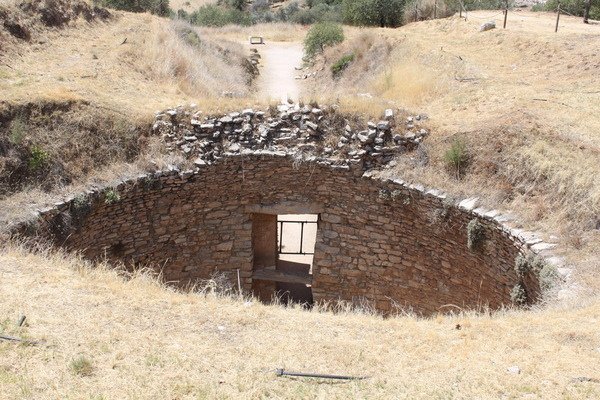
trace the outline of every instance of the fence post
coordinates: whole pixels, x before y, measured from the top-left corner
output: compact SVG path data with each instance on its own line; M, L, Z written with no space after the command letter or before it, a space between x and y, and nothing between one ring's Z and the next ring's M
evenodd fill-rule
M506 29L507 20L508 8L509 7L508 0L506 0L506 3L504 12L504 16L503 29Z
M561 5L559 0L557 8L557 16L555 30L555 34L558 31L560 15L561 13Z
M437 19L437 0L435 0L434 3L434 11L433 13L434 19Z

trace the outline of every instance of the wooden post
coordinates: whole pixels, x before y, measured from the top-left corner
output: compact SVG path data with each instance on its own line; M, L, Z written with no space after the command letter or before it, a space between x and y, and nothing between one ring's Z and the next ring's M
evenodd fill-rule
M437 19L437 0L434 0L434 9L433 13L434 19Z
M506 0L506 3L504 12L504 16L503 29L506 29L507 20L508 8L509 7L508 0Z
M560 1L558 2L557 11L557 16L555 30L555 34L558 31L560 15L561 13L561 8Z

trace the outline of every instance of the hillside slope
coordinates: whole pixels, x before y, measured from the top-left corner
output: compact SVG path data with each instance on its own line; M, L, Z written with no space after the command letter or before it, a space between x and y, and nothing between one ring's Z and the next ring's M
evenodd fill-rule
M344 109L378 115L383 107L398 107L421 111L428 115L432 133L418 153L399 159L397 167L385 174L443 189L457 196L481 196L489 207L502 207L517 213L527 228L541 229L559 236L570 247L571 263L585 262L591 271L598 268L600 232L600 108L600 59L597 44L600 40L600 25L584 25L579 18L562 17L558 33L554 33L555 16L547 13L510 12L506 29L478 32L481 21L494 20L501 28L501 16L493 11L470 12L467 22L455 17L410 24L398 29L346 29L347 41L328 50L307 73L316 72L316 76L308 78L306 97L339 102ZM445 154L457 140L463 142L468 154L464 177L458 181L445 160ZM330 67L343 56L355 53L355 59L339 77L333 77Z

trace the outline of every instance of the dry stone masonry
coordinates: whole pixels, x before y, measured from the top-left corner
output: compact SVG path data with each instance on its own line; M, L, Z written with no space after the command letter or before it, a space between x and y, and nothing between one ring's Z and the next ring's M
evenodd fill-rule
M420 143L429 132L419 125L427 116L409 116L397 122L392 109L386 110L384 119L379 121L370 121L365 124L344 117L332 109L313 106L293 104L282 104L266 112L249 109L217 117L203 117L200 111L182 107L171 109L157 115L153 128L154 132L161 135L168 144L168 150L175 152L181 152L188 158L193 158L197 167L208 165L230 154L238 154L245 151L262 149L271 151L300 152L306 155L324 156L336 160L337 164L344 165L359 164L366 170L390 162L397 154L410 150Z
M319 214L311 282L314 301L345 301L372 305L384 314L399 309L410 309L425 315L457 308L500 307L513 303L530 304L540 296L539 269L524 261L536 253L548 263L560 264L561 260L552 255L553 244L544 243L537 235L510 228L506 215L477 207L477 198L454 201L441 192L395 180L376 178L372 168L389 162L394 155L416 145L426 135L415 117L404 117L396 124L392 110L386 112L386 119L360 129L322 109L289 105L278 107L275 117L251 109L218 118L202 118L200 113L180 108L160 113L153 129L164 137L173 152L182 152L195 160L194 170L182 171L173 167L103 188L96 188L40 212L36 220L17 227L21 234L38 235L93 259L108 257L129 264L150 265L161 270L166 281L182 284L222 274L236 287L238 274L244 291L256 293L271 287L253 276L257 265L253 229L280 214ZM340 125L341 136L329 131Z

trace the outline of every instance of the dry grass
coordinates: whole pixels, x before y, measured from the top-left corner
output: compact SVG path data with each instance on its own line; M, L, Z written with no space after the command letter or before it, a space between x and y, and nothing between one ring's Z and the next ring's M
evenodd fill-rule
M153 78L159 82L170 82L184 93L200 98L210 97L214 98L219 97L225 92L233 93L235 97L243 97L249 94L248 76L242 66L246 53L241 45L224 41L218 42L204 35L200 36L192 26L182 22L167 24L160 24L149 41L145 41L143 46L131 48L127 55L133 59L140 59L145 60L147 64L143 68L151 71Z
M507 28L481 33L476 30L481 21L488 20L493 11L470 12L468 21L452 18L414 23L398 29L372 29L369 34L387 42L394 49L387 57L384 46L367 52L371 59L384 60L366 68L350 67L341 79L333 79L328 67L335 61L334 57L365 41L356 29L346 29L348 41L324 54L327 63L316 65L317 81L309 82L306 96L324 101L338 101L342 108L380 117L385 107L408 109L428 115L431 132L422 149L428 154L429 163L426 168L410 158L403 160L389 174L444 189L457 195L471 196L475 194L486 198L490 207L502 207L517 212L528 227L557 232L567 229L585 232L583 242L598 241L598 216L600 212L600 184L598 180L600 141L600 114L596 113L600 101L597 48L594 44L600 37L599 27L582 24L579 18L562 18L558 35L552 31L553 15L519 11L510 14ZM464 182L457 182L443 172L443 155L456 135L465 137L475 161Z
M134 178L143 173L164 170L171 166L175 166L184 170L191 167L189 160L185 160L178 154L166 154L163 144L159 138L150 138L138 156L129 162L123 158L114 156L102 165L97 166L91 171L87 171L77 176L67 185L53 185L49 187L39 183L32 183L24 187L19 191L0 199L0 220L4 226L0 229L0 233L5 231L15 224L30 218L34 210L44 208L62 198L78 195L93 186L106 186L115 182L122 181Z
M156 277L142 271L124 275L105 265L93 267L72 256L45 252L36 255L10 244L0 253L0 317L3 333L43 341L38 347L0 341L0 384L4 396L11 399L48 398L160 398L187 399L210 398L411 398L481 398L594 399L600 395L600 360L599 334L600 308L597 298L581 303L566 315L562 309L535 310L530 312L508 311L489 316L468 314L423 320L407 317L386 319L354 312L330 313L289 309L202 292L193 294L178 293L159 284ZM343 382L275 377L274 370L281 367L291 370L370 376L364 381ZM85 374L73 373L73 362L85 359ZM19 329L14 324L20 315L27 315L27 326ZM506 369L518 365L521 374L510 374Z
M244 103L254 104L254 99L250 96L245 71L240 67L242 57L246 56L245 50L239 46L200 35L201 43L197 45L186 42L179 34L181 25L147 14L136 14L113 11L115 18L107 22L78 23L65 29L46 31L40 42L22 45L16 50L0 55L0 89L4 100L17 102L23 99L52 98L60 99L64 97L86 99L98 105L133 116L150 115L155 111L181 104L197 103L204 111L230 110ZM245 98L232 99L221 94L225 91L233 92Z
M262 36L268 42L298 42L303 40L309 28L300 24L284 23L279 22L277 23L263 23L247 27L230 25L219 28L199 28L199 32L203 34L243 43L248 43L249 36Z

